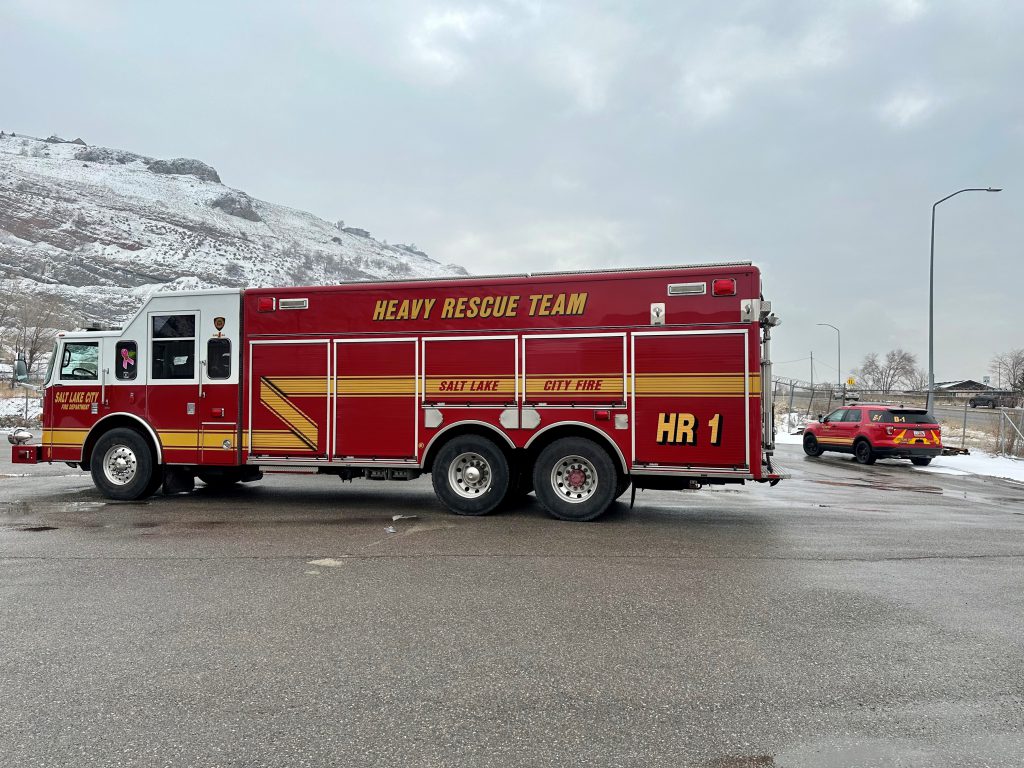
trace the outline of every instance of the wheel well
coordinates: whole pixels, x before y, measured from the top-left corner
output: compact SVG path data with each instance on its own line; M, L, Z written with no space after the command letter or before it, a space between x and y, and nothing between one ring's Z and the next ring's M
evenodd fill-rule
M611 440L603 432L578 425L567 424L551 428L537 436L522 453L521 460L532 466L540 452L549 445L560 439L571 437L581 438L590 440L602 448L607 453L613 464L621 475L626 475L627 471L624 462L624 458Z
M439 434L432 440L424 457L423 466L423 471L431 472L433 462L440 451L447 442L454 438L467 435L477 435L492 441L505 453L510 462L516 453L505 436L494 428L481 423L467 423L453 426Z
M160 453L151 433L135 418L125 415L113 415L103 420L94 427L88 436L83 447L81 469L88 471L91 467L91 457L96 444L100 437L113 429L120 428L129 428L139 433L149 446L153 453L154 464L158 464Z

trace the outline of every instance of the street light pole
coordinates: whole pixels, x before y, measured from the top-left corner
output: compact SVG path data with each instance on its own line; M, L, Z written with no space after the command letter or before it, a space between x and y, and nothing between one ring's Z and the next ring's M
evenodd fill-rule
M829 327L836 331L837 335L837 390L841 391L842 395L841 405L845 405L845 387L842 382L841 349L841 332L836 326L826 323L818 323L815 325Z
M934 256L935 234L935 219L936 209L938 205L953 197L962 193L975 191L982 192L1001 192L1001 188L990 188L967 188L961 189L935 202L932 207L929 279L929 323L928 336L929 356L928 389L926 407L930 413L933 407L935 383L934 376Z

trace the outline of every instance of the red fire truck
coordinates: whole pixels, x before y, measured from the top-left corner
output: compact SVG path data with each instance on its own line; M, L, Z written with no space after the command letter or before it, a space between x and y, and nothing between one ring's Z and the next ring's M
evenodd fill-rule
M160 488L191 490L196 477L209 486L257 480L264 469L303 468L348 479L408 480L429 471L438 499L456 514L485 515L511 496L534 492L544 509L561 520L593 520L629 488L683 489L722 483L775 482L781 477L772 467L773 436L769 339L777 320L761 293L760 272L748 262L686 267L527 275L156 294L118 331L60 333L44 386L43 430L39 445L15 445L14 462L66 462L88 471L105 497L124 500L146 497Z

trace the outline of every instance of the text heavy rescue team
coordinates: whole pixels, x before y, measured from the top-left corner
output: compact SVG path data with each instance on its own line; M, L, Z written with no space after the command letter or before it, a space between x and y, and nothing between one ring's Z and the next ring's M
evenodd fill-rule
M587 292L579 293L534 294L527 296L525 302L520 295L493 296L449 297L442 300L439 319L506 318L517 317L521 308L528 309L528 316L571 316L584 314L588 296ZM373 321L420 320L429 320L438 300L431 298L416 299L381 299L376 302L373 314Z

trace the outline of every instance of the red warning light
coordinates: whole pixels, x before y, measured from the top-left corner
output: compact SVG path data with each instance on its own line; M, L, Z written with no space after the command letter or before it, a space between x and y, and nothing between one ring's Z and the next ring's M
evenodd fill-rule
M732 296L736 295L736 280L731 278L719 278L712 281L712 296Z

